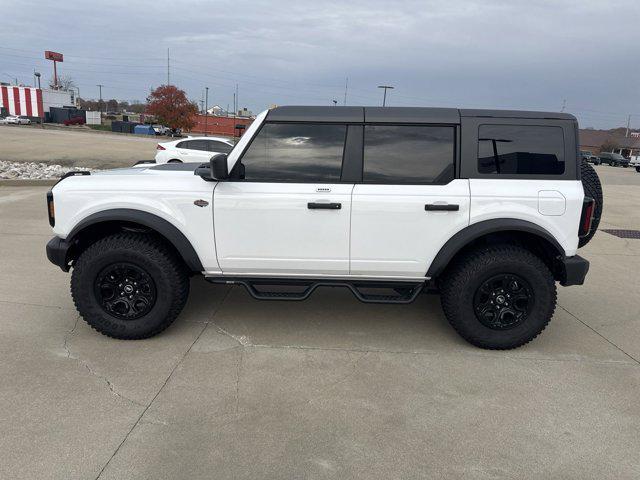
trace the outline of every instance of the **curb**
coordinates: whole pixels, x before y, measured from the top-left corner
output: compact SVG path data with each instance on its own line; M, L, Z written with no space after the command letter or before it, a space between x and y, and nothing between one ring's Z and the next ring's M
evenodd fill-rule
M52 186L59 181L58 177L53 179L0 179L0 187L7 186L13 186L17 187L26 186Z

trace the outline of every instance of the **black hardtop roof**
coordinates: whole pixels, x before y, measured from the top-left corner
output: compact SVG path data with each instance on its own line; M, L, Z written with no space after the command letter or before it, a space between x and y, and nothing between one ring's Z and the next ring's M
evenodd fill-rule
M573 115L565 113L508 110L468 109L424 107L375 107L335 106L282 106L271 109L266 117L267 121L297 122L361 123L365 122L378 123L428 123L459 124L461 117L505 118L576 120Z

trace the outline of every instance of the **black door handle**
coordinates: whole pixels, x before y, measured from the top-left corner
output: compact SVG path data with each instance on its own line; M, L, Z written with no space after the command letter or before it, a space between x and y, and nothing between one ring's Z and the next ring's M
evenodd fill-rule
M425 211L458 211L459 209L459 205L457 204L426 204L425 207Z
M337 210L341 209L341 203L331 203L313 202L309 202L307 205L308 209L322 209Z

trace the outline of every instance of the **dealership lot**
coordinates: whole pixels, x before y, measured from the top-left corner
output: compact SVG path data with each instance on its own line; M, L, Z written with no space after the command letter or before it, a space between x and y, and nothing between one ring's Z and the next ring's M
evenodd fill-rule
M44 206L44 187L0 187L0 269L0 371L4 380L0 395L1 451L0 478L384 478L636 478L640 476L640 406L640 293L636 285L640 266L640 240L622 239L600 231L580 253L592 262L586 286L561 288L555 318L540 338L520 349L501 353L480 350L465 344L446 323L437 296L423 295L412 305L364 305L342 289L320 289L306 302L257 302L239 287L214 286L194 277L189 305L171 328L156 338L133 342L116 341L95 333L77 316L69 294L69 276L47 262L43 247L51 235ZM605 212L600 228L640 229L640 174L630 169L597 166L605 191Z

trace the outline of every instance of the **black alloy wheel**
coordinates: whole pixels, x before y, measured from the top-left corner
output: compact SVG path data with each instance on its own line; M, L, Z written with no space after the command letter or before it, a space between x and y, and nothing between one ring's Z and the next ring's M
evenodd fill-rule
M475 293L473 302L473 306L477 319L488 328L496 330L504 330L513 328L525 322L535 302L533 290L529 284L519 275L503 273L491 277L482 283Z
M155 283L149 274L143 269L131 263L123 262L108 265L99 272L94 283L94 290L97 301L103 310L110 315L122 320L135 320L149 313L155 304L157 297Z

